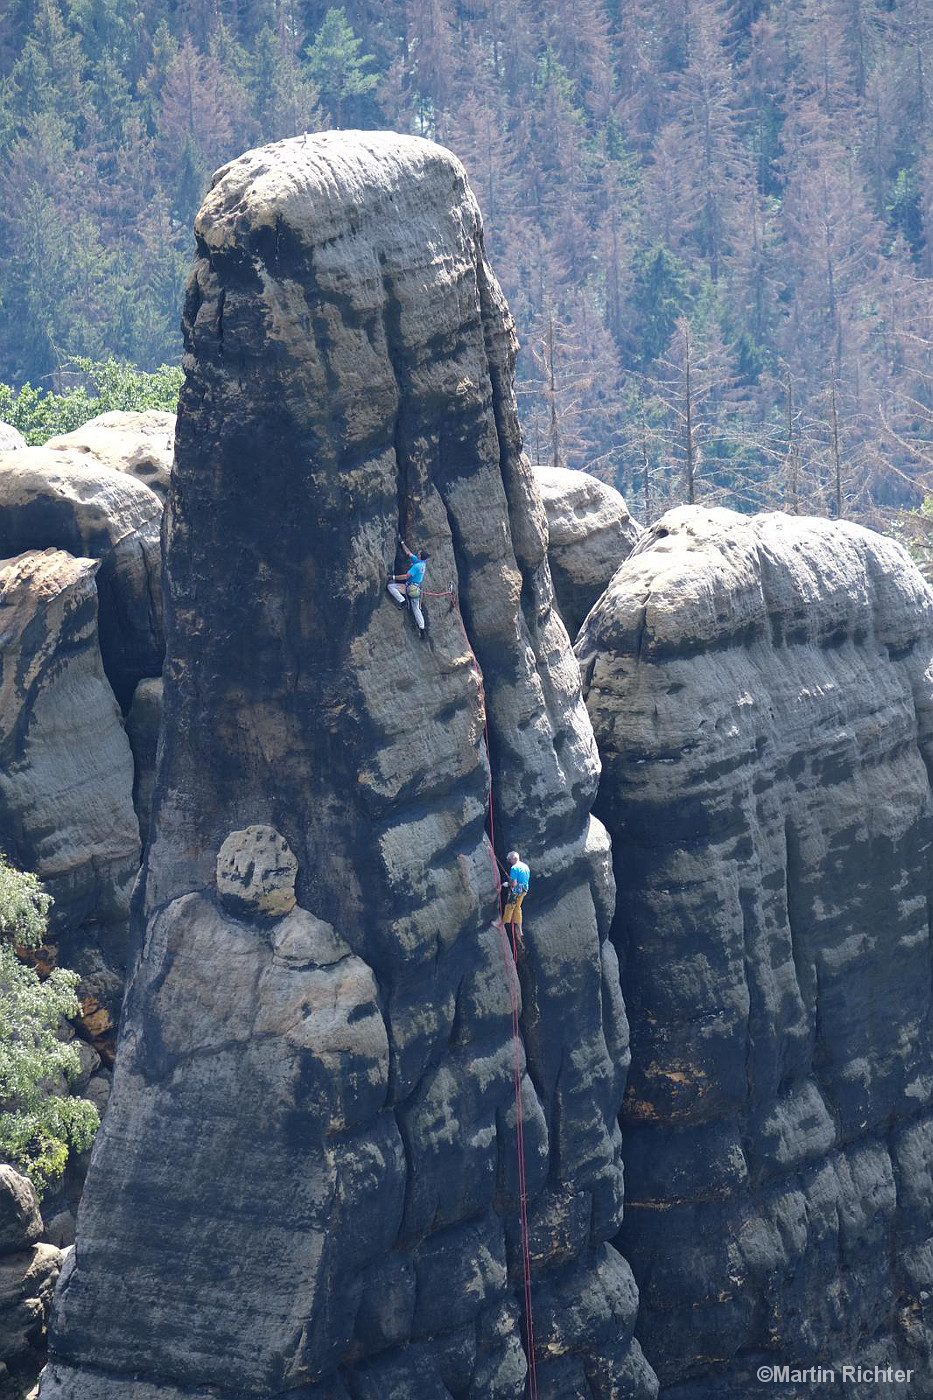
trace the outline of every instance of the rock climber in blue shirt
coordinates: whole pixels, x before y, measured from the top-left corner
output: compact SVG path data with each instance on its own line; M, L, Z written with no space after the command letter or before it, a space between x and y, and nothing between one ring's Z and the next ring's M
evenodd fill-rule
M425 621L421 605L422 586L429 554L423 551L419 554L410 550L406 543L399 537L399 542L404 552L409 555L410 566L405 574L394 575L387 585L388 592L401 607L410 606L419 630L420 638L425 639ZM400 589L399 584L405 584L405 593Z
M506 904L501 920L497 922L501 928L511 923L517 942L521 943L522 915L522 903L529 889L530 879L530 871L528 865L522 861L518 852L513 850L508 853L507 858L510 867L508 880L503 882L502 889L508 891Z

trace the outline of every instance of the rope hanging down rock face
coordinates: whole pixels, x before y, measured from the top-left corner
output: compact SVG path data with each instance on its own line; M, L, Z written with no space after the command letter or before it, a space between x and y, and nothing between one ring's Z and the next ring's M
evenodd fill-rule
M515 1105L515 1119L519 1188L519 1200L527 1363L527 1400L537 1400L537 1392L527 1195L522 1094L522 1050L519 987L517 968L517 940L515 922L511 926L511 947L502 920L501 873L507 873L495 854L492 765L483 674L466 629L452 582L445 591L423 591L426 597L448 597L452 611L456 613L477 676L483 710L483 732L489 776L488 797L489 845L492 864L501 937L512 1010L513 1078Z

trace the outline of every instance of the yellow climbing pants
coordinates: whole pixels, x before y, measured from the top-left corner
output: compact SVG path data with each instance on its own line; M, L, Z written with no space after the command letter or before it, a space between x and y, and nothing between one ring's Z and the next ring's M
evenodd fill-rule
M524 890L517 893L514 899L510 899L506 905L503 915L503 921L507 924L511 923L522 924L522 912L521 908L523 900L527 891Z

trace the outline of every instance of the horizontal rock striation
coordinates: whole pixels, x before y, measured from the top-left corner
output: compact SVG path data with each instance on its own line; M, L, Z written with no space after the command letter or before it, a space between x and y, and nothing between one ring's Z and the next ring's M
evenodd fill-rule
M886 1396L930 1394L931 1292L933 1288L933 1061L931 1057L931 837L933 833L933 597L898 545L853 525L685 507L668 513L645 534L587 620L576 646L604 769L596 808L612 834L618 897L613 927L632 1030L632 1062L624 1109L627 1214L619 1242L633 1265L641 1296L638 1332L668 1400L757 1394L758 1365L897 1365L914 1370L913 1384L885 1385Z
M563 468L536 465L533 470L546 512L549 536L548 557L557 603L571 637L575 636L588 612L607 587L616 569L633 549L641 533L641 527L633 520L623 497L612 487L585 472Z
M561 1400L654 1396L657 1384L631 1335L637 1303L630 1270L611 1243L622 1217L620 1110L627 1059L627 1029L609 928L614 895L606 832L590 817L598 760L565 630L553 609L543 508L521 448L512 384L515 333L484 253L479 213L457 160L428 142L385 134L333 133L253 151L220 171L197 219L198 259L187 291L185 369L168 517L165 711L147 863L138 901L139 959L128 993L112 1098L82 1202L74 1265L59 1291L42 1399L168 1400L206 1388L223 1397L284 1393L319 1400L517 1400L525 1391L513 1082L518 1054L528 1179L539 1394ZM521 849L535 872L519 985L492 921L498 906L486 828L491 779L496 838ZM385 593L399 534L430 552L427 588L457 595L426 598L427 641ZM512 996L521 996L522 1045L511 1037ZM113 1279L121 1279L121 1308L110 1305Z

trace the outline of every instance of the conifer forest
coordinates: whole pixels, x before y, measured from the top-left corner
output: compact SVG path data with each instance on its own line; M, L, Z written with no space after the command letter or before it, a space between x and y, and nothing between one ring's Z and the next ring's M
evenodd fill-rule
M116 360L148 371L180 362L180 309L193 250L193 219L214 170L248 147L330 127L390 128L435 138L462 159L484 213L487 247L516 322L521 347L517 375L526 449L532 460L583 468L618 486L642 520L679 501L846 516L886 526L920 503L933 478L933 17L928 0L381 0L348 0L342 8L300 0L2 0L0 7L0 381L55 390L68 383L76 357Z

